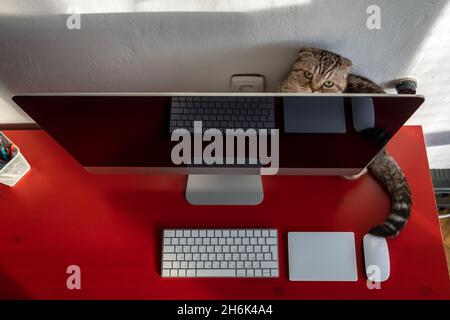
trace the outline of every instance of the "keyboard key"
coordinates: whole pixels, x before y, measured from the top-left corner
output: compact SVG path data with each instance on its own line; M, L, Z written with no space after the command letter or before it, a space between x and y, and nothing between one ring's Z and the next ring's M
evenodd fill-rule
M260 263L262 268L265 268L274 269L278 268L278 263L275 261L261 261Z
M163 260L176 260L176 255L174 254L165 254L167 253L163 254Z
M200 277L235 277L236 275L236 271L231 269L204 269L200 270L197 270L197 276Z
M175 235L175 231L173 230L165 230L164 233L164 237L174 237Z
M168 253L173 253L175 249L174 246L163 246L163 252Z
M194 269L188 269L186 274L188 277L192 277L196 276L196 270Z
M165 277L169 277L170 275L170 270L164 269L162 271L162 276Z
M270 249L271 247L272 259L274 260L278 260L278 247L276 246L271 246Z

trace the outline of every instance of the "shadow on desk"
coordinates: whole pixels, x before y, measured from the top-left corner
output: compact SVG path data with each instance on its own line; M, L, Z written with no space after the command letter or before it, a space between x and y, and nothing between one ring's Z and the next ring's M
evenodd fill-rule
M10 300L31 299L31 296L22 288L10 278L10 277L0 270L0 300L6 299Z

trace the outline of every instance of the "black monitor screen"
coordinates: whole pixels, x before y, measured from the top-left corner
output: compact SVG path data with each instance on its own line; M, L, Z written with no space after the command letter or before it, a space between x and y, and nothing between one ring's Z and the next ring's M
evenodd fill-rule
M224 119L232 120L246 127L254 125L256 129L261 129L267 124L278 130L279 140L279 168L364 168L410 117L424 101L423 97L386 95L372 96L347 95L337 96L299 96L261 96L259 102L273 102L273 111L249 113L243 115L227 110L236 102L251 106L255 101L255 97L215 97L220 101L227 101L209 114L207 127L219 126L223 130L228 124ZM84 167L176 167L170 154L177 142L172 140L173 125L178 125L180 117L172 115L171 104L174 100L172 96L124 95L26 95L13 97L14 101L76 159ZM189 103L194 109L203 97L178 96L176 101ZM183 117L191 123L199 119L198 109L194 113ZM208 97L203 100L211 102L214 97ZM273 112L272 120L262 115L269 116ZM177 110L182 116L184 111ZM209 142L203 141L203 147Z

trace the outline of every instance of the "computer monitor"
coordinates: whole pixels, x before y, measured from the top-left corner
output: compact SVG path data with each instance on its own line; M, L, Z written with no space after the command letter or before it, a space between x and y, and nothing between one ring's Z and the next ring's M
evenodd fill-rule
M413 114L424 101L424 97L417 95L392 95L332 94L194 93L94 93L72 94L25 94L14 96L13 100L43 129L47 132L85 168L91 173L120 174L159 174L189 174L186 196L189 203L217 205L238 204L243 205L261 203L263 196L260 174L317 175L334 175L351 176L361 172ZM183 138L174 139L173 112L184 112L179 109L173 110L174 103L184 102L194 108L201 101L210 102L216 100L225 102L217 105L230 114L228 120L240 121L241 117L228 111L236 103L251 107L256 102L273 103L273 123L265 123L272 126L265 138L268 145L267 155L276 156L277 163L275 168L257 159L246 156L244 161L226 161L226 134L222 140L224 152L221 156L225 161L211 164L204 159L195 159L195 148L206 148L214 139L204 139L203 130L197 137L201 137L200 146L192 146L192 153L187 156L192 162L177 163L173 158L174 147L179 146ZM257 116L248 114L237 124L254 125L259 134L265 125L249 120L262 119ZM218 123L225 134L229 122L223 123L216 117L207 125L211 128ZM250 139L245 140L244 155L260 153L250 153L251 146ZM194 122L199 115L189 113L184 119ZM235 144L231 158L239 156Z

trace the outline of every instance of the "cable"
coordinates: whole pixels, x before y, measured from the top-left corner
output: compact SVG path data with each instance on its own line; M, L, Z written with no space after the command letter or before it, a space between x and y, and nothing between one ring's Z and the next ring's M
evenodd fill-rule
M438 215L439 217L439 219L445 219L450 218L450 214L446 214L444 215Z

